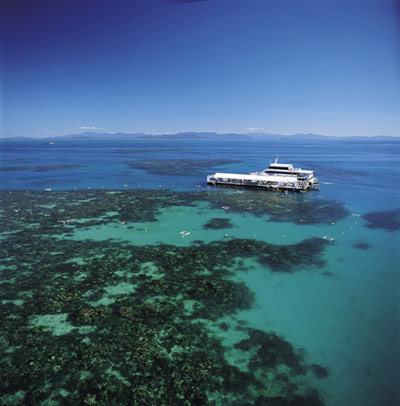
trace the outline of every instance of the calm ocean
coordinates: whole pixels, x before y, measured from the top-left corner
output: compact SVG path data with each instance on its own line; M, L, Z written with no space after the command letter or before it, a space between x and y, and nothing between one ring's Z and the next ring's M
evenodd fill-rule
M60 140L49 146L38 140L0 142L1 240L6 248L0 266L1 364L0 404L8 405L41 404L268 405L393 406L399 404L400 360L399 264L400 196L400 141L360 141L354 140L292 141L283 139L274 141L126 141ZM280 162L316 171L320 189L301 195L206 186L206 175L217 171L247 173L263 169L278 155Z

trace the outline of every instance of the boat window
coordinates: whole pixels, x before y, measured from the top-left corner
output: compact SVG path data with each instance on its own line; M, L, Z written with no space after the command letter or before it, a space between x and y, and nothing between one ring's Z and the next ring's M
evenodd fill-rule
M291 167L287 166L280 166L270 165L269 169L287 170L292 169Z

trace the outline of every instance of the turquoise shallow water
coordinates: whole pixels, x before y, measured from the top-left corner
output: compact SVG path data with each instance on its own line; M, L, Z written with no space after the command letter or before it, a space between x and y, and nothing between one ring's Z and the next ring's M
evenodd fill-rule
M317 256L321 263L301 261L288 272L276 271L271 264L262 263L255 257L239 257L235 263L218 264L222 272L226 267L231 273L221 278L242 283L255 295L251 307L223 310L216 320L201 316L190 321L201 320L208 335L222 340L226 362L232 365L245 365L258 344L247 352L235 349L235 343L246 338L248 332L235 328L238 322L246 322L246 328L275 333L303 353L305 365L321 365L330 372L322 378L310 373L298 376L287 372L285 363L275 368L298 383L299 388L308 387L318 390L320 399L327 405L396 405L399 397L395 383L399 380L399 276L398 272L399 214L399 191L393 185L399 174L398 141L390 144L329 141L316 144L279 142L271 143L234 141L230 142L87 142L61 141L51 150L38 141L2 142L3 191L38 190L45 201L32 200L34 207L21 195L12 200L4 194L2 210L4 224L2 238L37 250L25 263L10 249L2 264L3 278L0 288L3 320L18 320L18 328L28 331L37 328L50 336L66 339L78 334L81 340L97 341L98 324L129 298L137 305L134 297L144 287L129 275L134 271L122 260L131 247L159 247L167 245L183 249L220 242L225 248L237 239L290 247L310 238L334 237ZM247 172L263 168L278 152L282 162L293 162L307 169L314 169L321 182L320 190L304 195L275 195L269 204L278 206L275 216L259 208L261 191L239 193L235 190L217 189L223 196L217 199L196 200L196 194L216 192L204 184L204 175L216 171L212 161L220 160L219 170ZM151 216L140 219L124 212L129 197L117 198L100 209L105 197L96 194L78 197L57 195L57 190L75 191L153 189L162 203ZM77 264L71 285L78 292L85 292L83 299L59 297L41 308L28 298L36 296L42 287L32 278L23 279L21 275L31 273L36 268L51 281L52 288L68 289L68 277L56 265L64 263L62 243L71 241L78 244L67 260ZM269 369L259 380L270 388L248 401L225 387L227 399L216 392L208 393L208 399L216 404L269 404L259 396L274 398L286 395L285 405L297 404L289 390L280 388ZM102 245L106 273L95 280L99 288L84 285L89 276L84 267L95 260L90 255L92 241ZM337 201L348 213L336 218L334 210L326 210L324 220L310 221L300 203L309 201L312 209L327 201L334 208ZM150 275L154 279L162 279L169 275L164 265L153 265L158 256L153 253L148 260L141 259L139 274ZM3 366L20 363L6 333L2 336ZM167 177L160 159L173 159L178 171L193 163L194 170ZM57 390L67 400L72 389L59 380L49 384L54 404ZM212 229L203 227L215 217L229 220L231 228ZM2 387L4 404L15 404L17 388ZM35 232L46 238L42 254L29 240ZM106 244L123 243L123 251L113 260ZM21 387L20 396L28 399L37 389L34 382L28 387ZM122 367L114 365L120 383L132 377ZM188 295L182 302L189 314L198 297ZM148 160L146 169L136 169L127 162ZM80 395L88 403L97 394L93 388ZM109 377L113 365L95 366ZM233 207L229 201L243 199L245 206ZM165 195L169 193L192 193L190 199L177 195ZM200 258L193 264L208 267ZM217 327L224 319L230 328ZM65 227L59 232L49 231L52 227ZM230 208L225 211L223 192ZM138 212L143 212L142 203L137 203ZM113 280L107 279L111 272L116 274ZM184 203L174 204L179 199L188 199ZM95 247L94 255L101 259ZM182 237L181 231L191 232ZM62 206L63 200L72 204ZM89 208L84 201L94 204ZM17 280L19 288L12 287ZM205 382L197 381L200 388Z

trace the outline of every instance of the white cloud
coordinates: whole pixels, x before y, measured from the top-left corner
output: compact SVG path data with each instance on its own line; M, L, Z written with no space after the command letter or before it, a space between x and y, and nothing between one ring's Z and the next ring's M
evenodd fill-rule
M78 127L79 129L86 130L104 130L104 128L97 127L91 126L82 126Z
M251 128L247 128L248 131L263 131L266 129L262 128L258 128L252 127Z

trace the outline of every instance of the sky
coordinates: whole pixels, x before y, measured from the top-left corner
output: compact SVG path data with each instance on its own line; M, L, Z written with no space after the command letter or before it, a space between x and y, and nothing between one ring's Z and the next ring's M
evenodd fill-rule
M119 132L172 133L182 131L205 131L246 133L257 132L285 134L312 133L336 136L372 136L379 135L400 136L400 1L387 0L99 0L3 0L0 7L1 40L0 44L1 84L0 131L2 137L15 136L45 137L86 131Z

